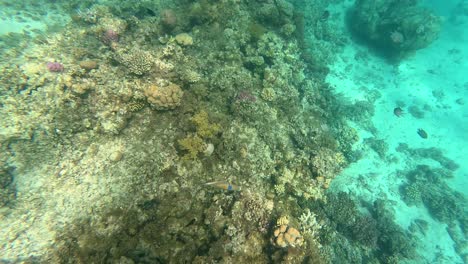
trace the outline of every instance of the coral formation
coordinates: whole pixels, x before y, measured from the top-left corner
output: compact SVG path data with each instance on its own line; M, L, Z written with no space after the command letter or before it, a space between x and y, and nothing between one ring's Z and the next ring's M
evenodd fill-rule
M423 204L429 211L435 219L443 222L450 223L455 220L462 219L461 215L465 214L465 209L467 202L463 195L450 189L450 187L444 181L445 178L451 178L451 172L444 169L432 168L426 165L418 165L416 168L405 173L407 179L407 183L403 184L400 189L403 199L408 205L415 205L417 206Z
M221 128L219 124L210 122L208 118L208 114L206 111L202 110L196 114L192 117L189 119L195 124L196 128L196 132L201 138L208 139L213 137L219 132Z
M79 64L80 67L86 70L90 70L97 69L98 67L98 62L93 60L82 60L84 61L80 61Z
M182 97L184 93L181 88L177 85L173 83L170 83L166 86L160 86L153 84L149 86L145 89L145 95L148 101L155 109L162 110L167 110L174 109L181 104Z
M193 39L189 34L185 33L181 33L175 36L176 43L177 42L179 44L183 46L189 46L193 45Z
M350 12L349 23L352 30L358 35L380 49L384 53L394 59L399 60L411 54L416 50L424 48L434 41L438 37L441 24L441 18L437 16L430 11L418 5L416 1L409 1L403 2L396 0L378 2L370 0L357 0Z
M166 9L161 12L160 21L164 28L170 31L171 30L177 25L177 17L175 13L172 9Z
M132 48L128 50L123 48L117 50L115 54L116 54L116 60L122 64L132 73L138 75L142 75L149 72L153 66L154 62L153 56L149 52L136 48Z
M274 232L274 244L279 247L283 248L288 247L300 247L303 243L303 238L298 230L294 228L287 225L282 225L275 229Z
M206 146L203 140L197 135L190 135L178 141L178 142L182 149L188 152L184 155L184 159L194 159L199 155L197 154L202 153L206 150Z
M52 72L62 72L64 71L64 67L62 63L56 62L47 62L46 66L49 71Z
M331 179L341 171L345 162L344 156L340 153L335 152L329 149L324 149L322 148L312 160L312 163L316 171L317 175L322 176L328 179Z

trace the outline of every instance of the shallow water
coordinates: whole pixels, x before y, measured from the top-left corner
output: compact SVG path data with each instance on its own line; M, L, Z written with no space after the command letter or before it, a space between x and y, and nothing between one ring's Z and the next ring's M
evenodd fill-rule
M2 263L122 262L129 263L270 263L291 262L332 263L467 263L466 242L468 219L466 203L468 125L467 35L468 5L462 1L421 3L427 10L404 3L391 12L377 12L379 5L370 1L361 6L351 1L225 1L143 1L135 4L108 1L86 4L73 1L33 2L27 5L1 0L0 153L0 242ZM396 107L402 108L401 116L394 113Z

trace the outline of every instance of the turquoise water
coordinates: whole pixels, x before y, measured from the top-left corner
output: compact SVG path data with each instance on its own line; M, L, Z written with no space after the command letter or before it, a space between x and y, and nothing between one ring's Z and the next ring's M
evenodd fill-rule
M468 109L467 44L468 6L467 1L422 2L417 5L408 1L234 1L141 1L137 2L85 1L1 1L0 36L0 263L468 263L466 186L467 182Z

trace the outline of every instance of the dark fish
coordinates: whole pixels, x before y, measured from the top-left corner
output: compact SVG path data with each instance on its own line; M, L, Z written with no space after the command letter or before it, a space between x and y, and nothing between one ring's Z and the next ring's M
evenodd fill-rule
M418 130L417 132L420 137L426 139L428 138L428 135L426 131L422 129L418 129Z
M397 117L401 117L403 114L404 113L402 108L398 107L397 107L395 108L394 108L393 112Z
M320 18L323 22L324 21L327 20L330 16L330 12L328 10L324 10Z

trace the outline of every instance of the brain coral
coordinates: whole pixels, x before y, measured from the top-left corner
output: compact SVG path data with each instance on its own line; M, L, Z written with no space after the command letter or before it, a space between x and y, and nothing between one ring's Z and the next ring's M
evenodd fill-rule
M171 83L168 85L163 87L155 85L151 85L146 89L144 93L147 98L148 102L154 107L159 110L167 110L176 108L181 103L181 99L183 95L183 92L179 86L175 84Z

